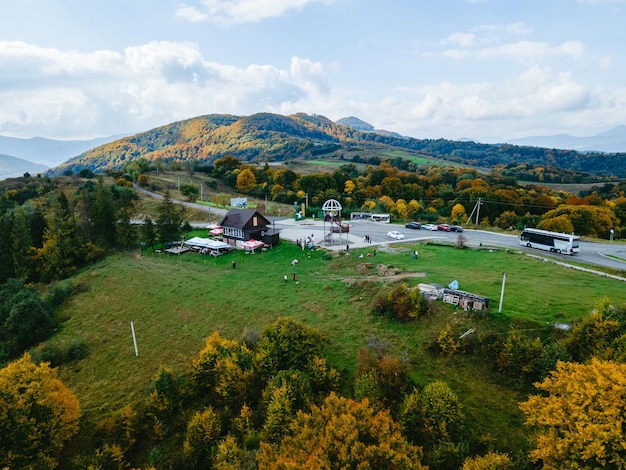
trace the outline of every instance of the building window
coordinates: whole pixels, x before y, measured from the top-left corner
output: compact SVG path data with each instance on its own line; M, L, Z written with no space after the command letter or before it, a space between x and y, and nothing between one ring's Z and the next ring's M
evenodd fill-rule
M254 216L253 219L253 226L257 226L258 224L258 220L257 216Z

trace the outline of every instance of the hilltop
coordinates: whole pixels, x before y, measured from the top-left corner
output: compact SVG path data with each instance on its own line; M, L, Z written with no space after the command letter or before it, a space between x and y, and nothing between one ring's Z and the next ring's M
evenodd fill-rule
M461 142L442 139L415 139L384 131L372 131L369 125L355 118L347 118L344 125L332 121L324 116L299 113L287 116L268 113L259 113L249 116L212 114L179 121L93 148L53 169L52 174L75 173L83 169L99 172L119 169L128 162L141 158L151 161L178 162L210 165L218 158L231 155L245 162L256 163L267 161L307 160L333 157L349 160L360 153L378 154L383 157L400 149L417 157L442 159L452 163L487 168L503 165L529 164L590 173L607 177L611 176L622 177L626 174L626 154L580 153L576 151L517 146L506 144L493 145L466 141ZM368 131L353 129L353 124Z

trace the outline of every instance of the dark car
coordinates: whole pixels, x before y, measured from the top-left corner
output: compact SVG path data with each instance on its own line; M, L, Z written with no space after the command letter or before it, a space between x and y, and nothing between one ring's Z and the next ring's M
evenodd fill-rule
M454 225L452 226L450 226L450 231L457 232L463 232L463 228L462 226Z
M405 227L411 229L421 229L421 224L418 222L410 222L406 224Z

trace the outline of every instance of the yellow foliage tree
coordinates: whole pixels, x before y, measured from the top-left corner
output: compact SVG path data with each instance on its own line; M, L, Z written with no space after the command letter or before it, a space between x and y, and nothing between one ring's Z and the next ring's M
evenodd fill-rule
M33 364L29 354L25 354L21 359L11 363L0 372L0 467L15 468L56 468L58 464L58 456L65 443L79 431L80 408L78 399L57 377L56 370L49 367L48 363Z
M527 417L526 424L538 428L536 447L529 455L534 462L541 461L544 469L581 468L626 468L626 364L598 360L594 358L589 364L558 362L555 371L541 383L537 383L536 387L545 393L531 396L526 402L520 403L520 407Z
M351 195L355 188L356 187L354 182L351 180L346 180L345 184L344 185L344 193Z
M310 413L299 412L296 418L291 425L289 434L278 444L261 443L260 450L257 458L259 470L281 468L299 469L324 468L374 468L379 470L392 469L425 469L420 462L422 455L420 448L409 444L401 433L399 425L393 420L387 411L377 411L369 405L368 399L358 402L331 393L320 407L313 406Z
M458 222L462 222L466 220L467 219L467 215L465 209L463 205L459 203L458 203L453 206L453 207L451 211L451 219L454 221Z
M244 193L248 193L252 191L256 187L257 181L254 172L248 168L246 168L237 174L237 186L238 190Z
M511 470L514 468L513 463L507 454L503 454L498 452L489 452L483 456L471 457L467 458L464 462L460 470Z

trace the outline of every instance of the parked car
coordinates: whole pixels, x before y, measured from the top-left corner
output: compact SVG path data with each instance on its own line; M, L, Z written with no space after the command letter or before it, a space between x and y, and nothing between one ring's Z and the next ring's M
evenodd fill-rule
M450 226L447 224L440 224L438 225L437 226L437 230L444 231L450 231Z
M463 227L461 226L456 225L452 225L451 227L450 225L450 231L457 232L463 232Z
M404 239L405 237L403 234L397 231L391 231L387 233L387 237L394 239Z
M406 224L405 227L411 229L421 229L422 225L418 222L410 222Z
M426 225L422 225L422 229L427 230L433 231L437 231L438 229L436 225L432 224L424 224Z

